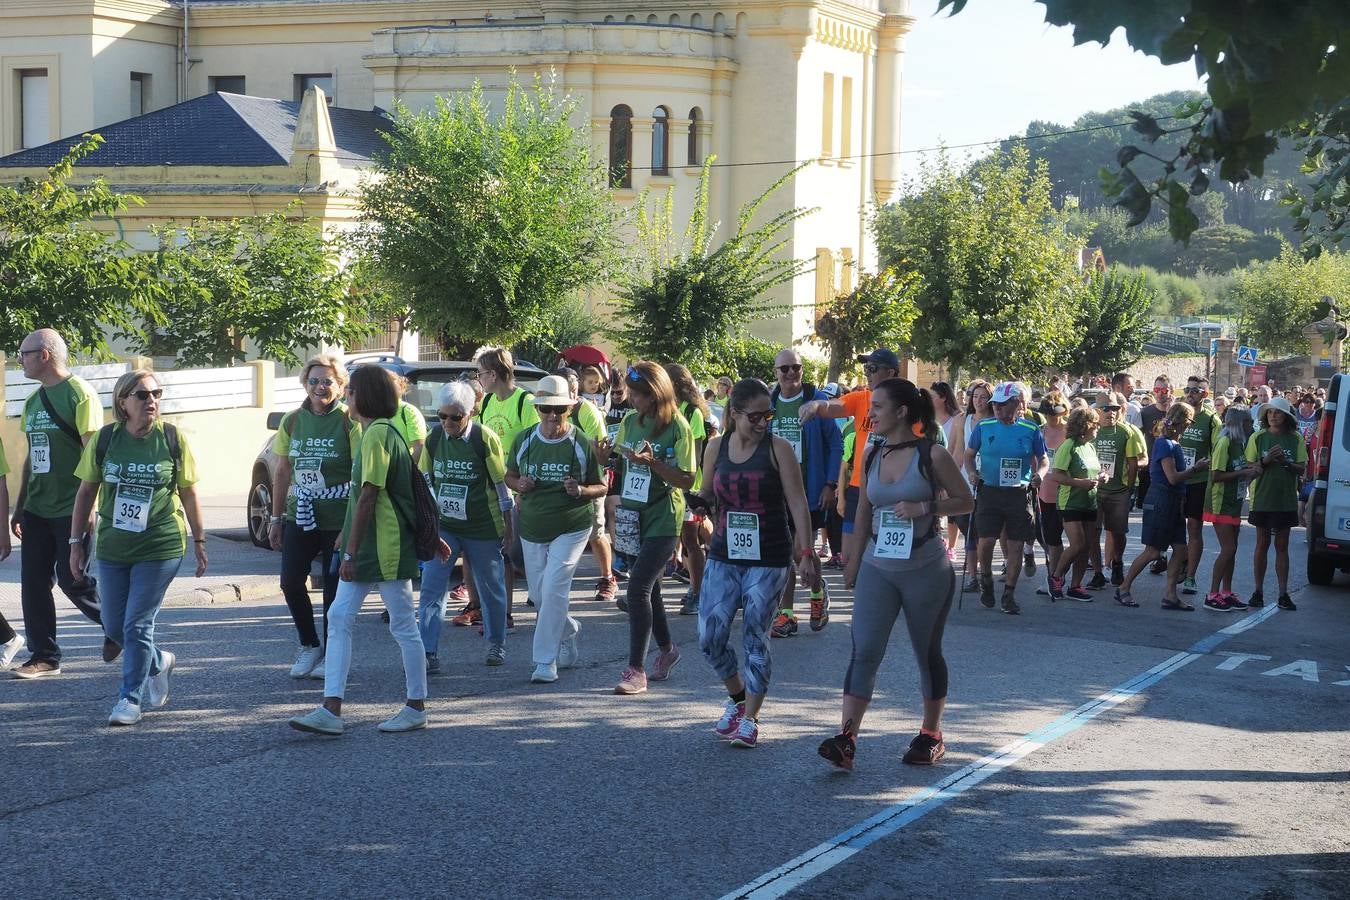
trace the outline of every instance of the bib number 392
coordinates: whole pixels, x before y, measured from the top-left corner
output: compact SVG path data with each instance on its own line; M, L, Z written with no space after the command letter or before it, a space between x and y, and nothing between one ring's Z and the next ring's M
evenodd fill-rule
M729 512L727 516L727 549L729 560L757 561L761 559L759 519L757 513Z
M892 511L881 511L880 516L880 526L877 533L874 555L881 558L906 560L910 558L913 543L914 527L913 520L899 517Z
M114 500L113 515L113 528L134 533L144 533L148 527L150 508L153 492L152 487L126 484L119 484Z

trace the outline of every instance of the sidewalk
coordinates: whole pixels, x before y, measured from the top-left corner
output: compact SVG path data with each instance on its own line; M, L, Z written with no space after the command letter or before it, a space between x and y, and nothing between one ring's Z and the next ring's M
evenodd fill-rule
M220 496L201 498L201 507L207 534L208 572L201 578L194 577L195 565L190 550L165 597L165 605L196 605L257 600L279 593L280 554L254 547L249 539L245 523L245 510L243 497ZM20 565L21 543L16 541L12 556L0 565L0 611L18 630L22 621L20 593ZM63 612L72 608L58 588L54 588L58 611Z

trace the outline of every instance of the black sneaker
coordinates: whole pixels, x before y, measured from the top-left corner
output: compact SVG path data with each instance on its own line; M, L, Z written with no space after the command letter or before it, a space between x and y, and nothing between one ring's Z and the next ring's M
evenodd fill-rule
M1247 602L1248 607L1259 608L1264 606L1263 592L1260 590L1255 590L1250 596Z
M981 589L980 602L982 606L989 609L993 609L995 605L995 599L992 579L986 579L981 581Z
M119 657L123 649L120 644L105 636L102 648L102 658L104 662L113 662Z
M1110 582L1112 586L1118 587L1122 585L1124 580L1123 564L1123 560L1114 560L1111 565L1111 571Z
M856 739L845 731L835 736L822 742L818 748L818 754L836 768L845 771L852 771L856 752Z
M1011 615L1016 615L1020 614L1020 608L1015 599L1014 591L1010 588L1006 588L1002 596L1001 606L1004 613Z
M1037 568L1036 560L1033 552L1026 552L1024 555L1024 577L1034 576Z
M1154 575L1165 575L1168 567L1168 562L1165 555L1160 557L1152 563L1149 569L1150 573Z
M921 732L912 741L903 758L904 763L914 765L933 765L945 755L945 747L941 739L935 738Z
M1087 585L1087 589L1092 590L1100 590L1106 587L1108 583L1106 578L1101 571L1097 571Z
M1290 611L1295 611L1297 607L1288 594L1284 593L1279 596L1277 604L1280 609Z

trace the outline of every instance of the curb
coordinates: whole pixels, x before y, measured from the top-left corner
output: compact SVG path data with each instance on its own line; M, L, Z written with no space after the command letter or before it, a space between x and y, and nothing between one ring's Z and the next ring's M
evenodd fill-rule
M281 593L275 576L257 577L235 583L218 584L210 587L176 589L172 587L163 600L163 606L198 606L259 600Z

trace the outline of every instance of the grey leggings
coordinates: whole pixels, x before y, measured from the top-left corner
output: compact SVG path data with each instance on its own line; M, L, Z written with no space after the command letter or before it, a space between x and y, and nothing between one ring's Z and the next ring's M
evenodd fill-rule
M941 648L942 638L954 591L954 569L946 557L934 565L899 572L883 570L866 561L861 564L855 586L852 625L852 655L844 683L844 693L870 701L875 687L876 677L897 617L902 609L920 675L923 697L928 700L946 698L948 686L948 672Z

